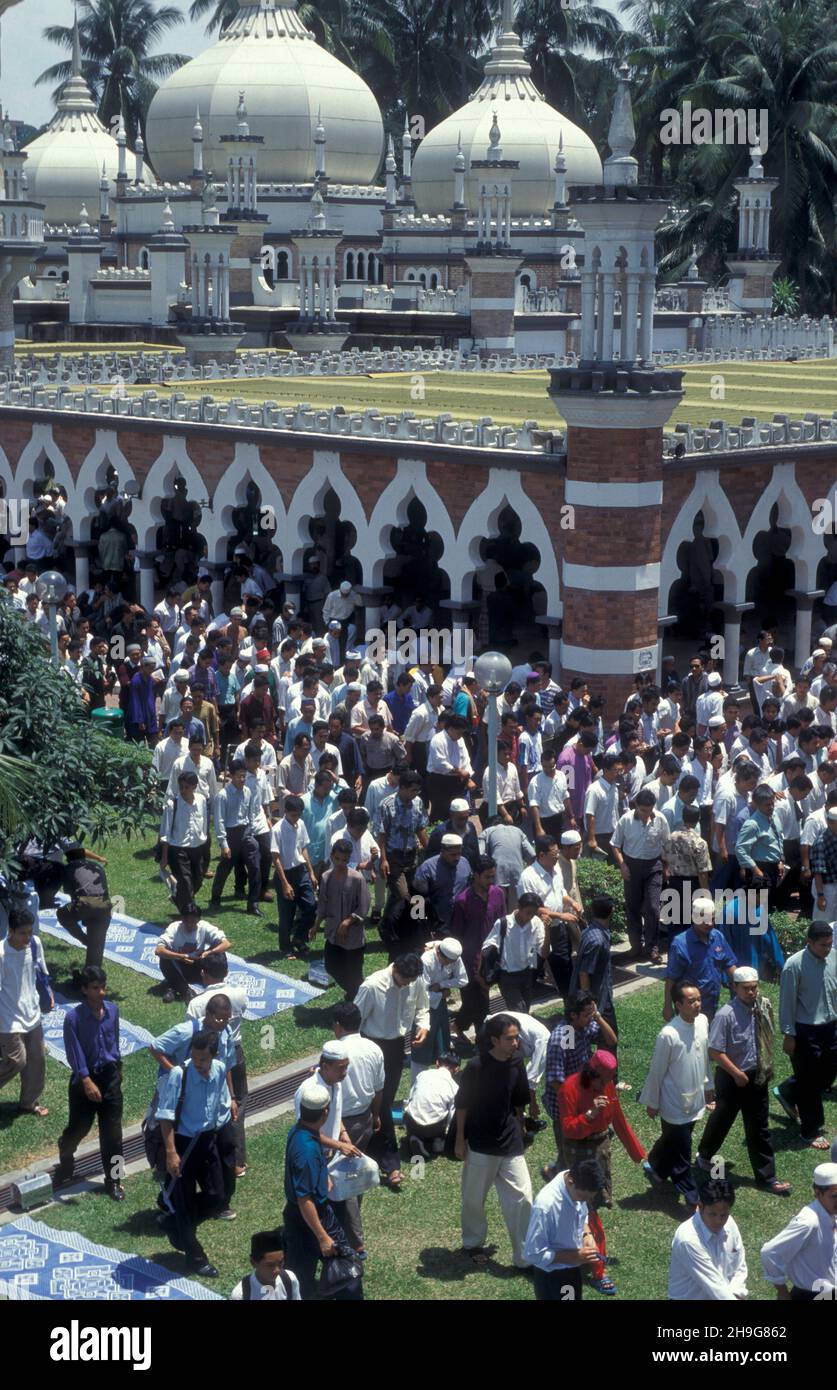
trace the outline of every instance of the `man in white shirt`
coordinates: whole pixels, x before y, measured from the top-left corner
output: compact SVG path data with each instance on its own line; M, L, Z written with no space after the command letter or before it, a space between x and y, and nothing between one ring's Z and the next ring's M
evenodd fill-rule
M10 914L7 936L0 943L0 1079L0 1090L15 1077L20 1077L19 1111L45 1119L49 1110L39 1103L45 1085L45 1049L37 981L38 972L47 977L47 969L40 938L34 935L34 917L28 910L19 910Z
M722 676L717 672L710 672L707 676L707 690L696 699L696 731L699 736L707 736L709 727L709 721L712 716L722 714L725 695L722 686Z
M411 1074L414 1080L422 1069L433 1065L440 1055L450 1050L451 1045L448 997L453 989L460 990L468 984L468 977L462 958L463 952L462 943L454 937L446 937L440 941L429 942L421 956L423 975L428 991L430 1015L428 1038L423 1048L417 1049L414 1044L411 1049Z
M235 1063L229 1070L233 1093L238 1107L237 1118L232 1122L235 1139L235 1177L240 1178L246 1174L246 1142L244 1121L248 1091L247 1069L241 1038L241 1023L248 1006L248 995L246 989L229 983L227 977L228 969L225 952L212 951L201 960L200 979L203 991L194 997L187 1007L187 1015L192 1018L202 1020L213 995L223 994L229 1002L231 1011L229 1022L230 1038L235 1050Z
M660 964L661 957L658 945L660 902L663 872L662 853L670 838L670 829L665 816L656 809L653 793L643 789L636 796L634 811L627 811L618 821L611 842L611 852L625 882L625 900L629 937L634 958L646 952L652 964Z
M310 838L302 819L304 804L300 796L290 794L285 797L283 818L271 829L271 854L276 874L280 950L289 960L307 952L309 938L316 921L316 898L318 884L307 848Z
M534 991L535 972L539 958L546 954L546 935L544 923L539 915L542 899L536 892L524 891L519 893L517 907L513 912L495 922L482 947L483 961L488 951L496 951L499 965L498 985L506 1008L528 1013L530 1008Z
M434 1066L423 1070L415 1076L404 1110L404 1119L411 1155L428 1159L431 1152L438 1154L444 1150L446 1136L453 1118L458 1086L455 1078L461 1064L455 1053L444 1051L436 1060Z
M230 951L232 947L224 932L202 918L196 904L190 903L183 912L182 918L171 923L160 936L155 951L158 964L168 987L162 1002L173 1002L176 996L188 1004L193 998L192 986L200 984L205 964L209 957Z
M541 1022L531 1014L507 1010L508 1016L517 1023L519 1030L519 1051L525 1063L530 1092L529 1115L533 1121L537 1121L540 1114L537 1093L545 1071L547 1049L550 1037L550 1030Z
M380 1110L381 1124L373 1147L386 1182L395 1190L401 1187L403 1180L398 1161L398 1149L391 1106L398 1089L404 1060L404 1040L408 1033L412 1034L412 1045L420 1047L426 1040L429 1029L429 1001L420 958L412 953L398 957L394 963L368 976L362 984L354 1001L360 1011L362 1035L377 1043L383 1053L385 1066L385 1081Z
M584 806L585 857L609 858L609 847L619 814L621 783L623 768L619 753L609 752L604 755L601 773L587 789Z
M161 782L169 783L172 771L178 760L184 760L189 755L184 740L184 726L182 716L178 715L171 720L167 737L157 743L153 751L151 768Z
M183 754L172 764L166 794L171 797L177 793L179 777L184 773L194 773L197 778L198 790L213 806L218 793L217 779L213 763L203 752L205 745L200 738L189 740L189 752Z
M473 771L467 746L464 739L467 728L466 720L457 716L449 715L445 718L443 730L431 738L428 749L427 770L427 791L430 801L430 821L446 820L451 801L475 789Z
M813 1173L813 1200L795 1216L779 1234L764 1244L761 1250L762 1266L766 1279L776 1287L777 1297L780 1301L796 1301L833 1300L837 1291L837 1162L827 1162L817 1166Z
M697 1211L679 1227L673 1239L669 1271L668 1296L671 1301L733 1301L746 1299L748 1274L744 1247L738 1227L731 1215L735 1191L729 1179L713 1179L700 1190Z
M427 687L425 699L412 711L402 737L410 764L423 776L426 772L429 747L430 741L437 731L442 698L442 687L434 683Z
M541 759L541 770L529 778L527 789L528 808L533 824L534 836L548 834L559 837L564 828L576 828L566 776L556 768L556 755L553 748L543 748Z
M656 1186L670 1178L687 1208L692 1212L697 1208L699 1194L692 1172L691 1143L692 1130L705 1111L705 1092L710 1086L708 1067L708 1019L701 1011L701 991L695 986L678 981L671 987L676 1016L659 1031L645 1084L639 1098L651 1120L660 1117L662 1133L643 1164L647 1179Z

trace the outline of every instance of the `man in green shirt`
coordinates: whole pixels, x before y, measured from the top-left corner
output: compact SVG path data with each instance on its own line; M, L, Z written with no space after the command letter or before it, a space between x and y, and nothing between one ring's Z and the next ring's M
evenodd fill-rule
M837 1076L837 957L831 924L815 920L809 927L806 947L789 958L783 968L780 985L780 1027L784 1037L783 1049L791 1060L794 1074L772 1092L790 1119L798 1120L804 1142L816 1149L828 1149L828 1141L821 1133L824 1123L823 1092L829 1089Z

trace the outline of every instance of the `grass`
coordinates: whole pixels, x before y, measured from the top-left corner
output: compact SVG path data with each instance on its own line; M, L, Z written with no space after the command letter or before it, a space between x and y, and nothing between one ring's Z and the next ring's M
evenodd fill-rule
M322 1014L343 995L336 987L305 1004L282 1012L267 1020L243 1021L242 1041L250 1074L268 1071L314 1051L322 1040L332 1034ZM15 1082L0 1093L0 1171L8 1171L53 1152L66 1118L67 1067L47 1057L47 1086L42 1100L51 1112L45 1120L17 1114ZM104 851L108 859L109 883L124 898L126 914L166 926L174 915L169 897L160 880L152 851L155 835L129 841L113 841ZM227 933L236 954L295 978L307 975L308 963L283 961L278 951L276 904L263 904L264 919L251 918L227 897L221 910L212 920ZM186 1016L182 1004L163 1004L159 983L136 971L106 960L109 993L126 1019L158 1035ZM147 1106L157 1065L144 1050L124 1059L125 1124L139 1122ZM75 1000L70 980L73 968L83 962L83 950L44 934L43 943L52 978L61 993ZM374 948L378 940L374 932L364 961L367 974L388 963L385 950ZM204 883L199 902L208 901L210 881ZM232 892L232 877L226 888ZM321 954L322 935L318 939Z
M489 1240L497 1245L497 1253L485 1270L476 1270L459 1250L459 1166L445 1159L435 1159L406 1183L400 1195L375 1190L363 1204L369 1258L365 1282L367 1298L379 1300L531 1300L531 1282L511 1268L508 1240L494 1195L488 1199ZM615 1140L613 1147L614 1209L603 1216L613 1274L622 1300L665 1300L671 1238L683 1213L666 1193L649 1190L641 1172ZM282 1220L282 1148L290 1123L283 1118L248 1131L249 1174L239 1185L234 1204L239 1219L234 1223L206 1223L201 1237L221 1277L209 1285L225 1296L249 1268L247 1256L251 1232ZM795 1145L795 1128L778 1111L771 1119L780 1175L794 1184L791 1199L774 1198L754 1188L738 1121L724 1147L724 1156L735 1164L737 1195L735 1214L748 1253L750 1299L775 1298L761 1273L759 1250L810 1198L810 1177L819 1155ZM79 1232L92 1240L144 1255L180 1273L183 1265L160 1235L152 1214L154 1191L149 1174L127 1180L127 1201L119 1208L92 1192L35 1214L49 1225ZM617 1005L622 1040L622 1075L635 1089L622 1099L627 1117L647 1148L659 1130L636 1102L661 1020L662 987L657 984L627 997ZM527 1154L536 1193L540 1186L539 1167L552 1156L551 1131L542 1133ZM830 1133L837 1129L837 1105L826 1104ZM783 1055L777 1068L780 1078L788 1070ZM586 1290L585 1297L599 1299L599 1295Z
M564 423L546 395L547 372L508 373L428 372L420 375L390 373L360 377L258 378L204 382L178 382L158 391L175 390L192 399L208 394L217 399L241 398L250 405L270 400L287 407L302 402L324 409L338 404L351 411L373 409L396 414L408 410L425 417L447 412L456 418L474 420L485 415L504 425L519 425L525 420L536 420L542 428L560 429ZM777 413L800 417L808 411L830 416L837 400L837 359L800 363L717 363L687 367L684 376L685 395L667 428L683 422L702 427L718 417L735 424L745 415L767 420ZM134 394L146 388L128 387Z

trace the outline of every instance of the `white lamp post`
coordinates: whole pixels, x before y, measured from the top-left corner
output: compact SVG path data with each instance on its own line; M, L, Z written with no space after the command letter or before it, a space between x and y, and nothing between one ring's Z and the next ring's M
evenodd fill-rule
M486 691L489 697L488 712L488 766L489 771L488 794L489 819L497 814L497 746L498 730L497 697L506 687L512 675L512 665L506 656L497 652L486 652L477 659L474 666L474 673L481 688Z
M56 571L47 571L40 576L36 582L35 588L42 605L46 606L48 611L49 626L52 660L55 665L59 665L58 648L57 619L56 618L57 610L67 590L67 584L62 574Z

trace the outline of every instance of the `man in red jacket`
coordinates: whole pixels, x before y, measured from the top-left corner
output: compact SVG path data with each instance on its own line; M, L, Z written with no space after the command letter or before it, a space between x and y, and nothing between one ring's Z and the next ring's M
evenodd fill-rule
M569 1165L582 1158L597 1160L605 1175L605 1184L602 1194L602 1206L612 1206L612 1190L609 1129L611 1125L633 1162L640 1163L645 1157L646 1152L624 1115L614 1086L617 1064L615 1055L599 1049L580 1070L565 1081L558 1091L558 1108L561 1126L564 1161ZM609 1295L616 1294L616 1285L605 1273L606 1244L604 1230L597 1210L589 1209L589 1224L601 1256L601 1264L591 1270L594 1289Z

